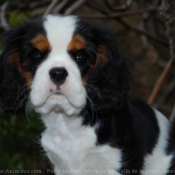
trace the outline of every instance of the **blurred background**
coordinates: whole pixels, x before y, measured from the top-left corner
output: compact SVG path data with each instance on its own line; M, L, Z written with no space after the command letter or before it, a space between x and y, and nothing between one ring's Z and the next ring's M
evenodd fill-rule
M174 57L175 44L175 1L169 0L44 0L40 1L36 0L0 0L0 51L3 47L2 36L5 31L12 27L16 27L24 21L27 21L49 13L56 14L72 14L77 15L92 23L97 23L105 26L113 32L115 38L119 49L131 62L131 86L130 95L146 102L155 107L165 114L167 118L174 122L175 114L175 72ZM15 115L5 114L0 108L0 170L5 170L4 174L52 174L51 170L52 168L41 147L39 139L40 135L43 130L43 126L39 116L29 106L24 115ZM32 170L28 172L20 173L14 170Z

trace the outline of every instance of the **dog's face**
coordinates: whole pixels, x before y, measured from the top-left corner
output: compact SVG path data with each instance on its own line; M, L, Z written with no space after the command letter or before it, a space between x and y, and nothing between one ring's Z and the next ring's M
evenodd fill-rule
M103 29L85 22L74 16L57 16L50 15L23 25L18 28L12 29L4 35L4 48L1 56L0 65L1 70L0 91L0 103L4 110L16 112L25 110L26 103L29 99L36 111L44 115L52 111L59 112L63 112L67 115L76 115L81 112L87 113L87 111L103 112L104 113L110 110L116 110L124 104L129 89L128 76L128 69L125 61L116 49L113 37L106 29Z

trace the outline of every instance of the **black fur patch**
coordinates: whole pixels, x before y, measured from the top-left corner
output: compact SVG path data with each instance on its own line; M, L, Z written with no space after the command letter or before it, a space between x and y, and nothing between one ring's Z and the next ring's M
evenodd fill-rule
M87 104L81 113L84 118L83 123L85 125L95 126L98 122L99 125L96 130L97 138L97 145L109 144L112 147L118 148L122 150L122 167L119 171L129 170L130 172L135 169L135 174L140 174L140 170L143 168L144 162L144 158L147 154L151 154L159 135L159 128L153 109L144 103L134 99L130 99L127 95L129 90L129 70L127 60L117 51L115 42L113 38L114 38L108 30L92 25L80 20L77 24L77 28L76 32L83 36L89 45L89 48L97 48L98 45L102 44L106 49L108 62L95 71L89 74L86 84L87 96Z
M31 46L31 39L35 37L38 33L42 33L45 34L45 32L42 26L42 20L40 17L40 19L30 22L25 23L21 26L19 28L15 28L11 29L4 34L3 39L3 44L4 46L3 51L0 58L1 76L0 87L0 105L5 111L18 113L19 112L24 112L28 98L29 90L25 76L24 76L22 71L22 67L25 66L25 71L28 71L33 76L35 72L38 65L30 64L29 65L29 60L27 56L32 49ZM14 58L18 56L20 58Z

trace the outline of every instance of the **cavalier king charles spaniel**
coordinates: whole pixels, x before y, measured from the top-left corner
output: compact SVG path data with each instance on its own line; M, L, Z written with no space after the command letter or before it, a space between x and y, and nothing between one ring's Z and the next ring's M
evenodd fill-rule
M144 103L135 99L128 97L128 92L130 88L129 81L129 70L127 61L117 50L113 35L105 28L90 24L75 16L47 15L31 22L27 22L17 28L11 29L4 34L4 47L0 59L0 105L6 111L15 113L24 112L28 101L31 103L36 112L40 114L46 130L42 133L41 144L47 155L54 167L55 174L71 174L92 175L113 174L117 175L122 174L133 174L138 175L153 174L166 175L175 174L175 130L173 125L158 111Z

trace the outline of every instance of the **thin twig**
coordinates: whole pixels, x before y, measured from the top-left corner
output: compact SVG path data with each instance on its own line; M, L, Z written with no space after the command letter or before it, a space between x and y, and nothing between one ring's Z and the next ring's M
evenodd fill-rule
M1 23L1 27L5 29L6 30L10 27L7 21L5 16L6 10L9 4L9 2L5 2L1 7L0 9L1 13L0 15Z
M138 29L143 31L144 29L145 31L145 21L143 19L143 14L140 18L138 26ZM143 44L147 49L149 47L149 43L148 38L144 35L142 35L140 36Z
M169 46L169 43L159 38L155 37L144 31L138 29L133 26L132 26L120 18L118 17L113 18L116 20L122 25L128 29L129 29L139 34L144 35L153 40L167 47ZM106 15L106 12L103 10L93 5L88 2L87 1L87 5L95 9L96 10L97 10L103 14ZM156 7L155 5L154 7ZM82 15L81 17L83 17Z
M48 6L49 4L50 3L46 0L42 0L42 1L31 2L28 7L30 9L34 9L38 8L42 6Z
M112 18L121 17L125 17L129 16L138 15L145 13L156 11L161 7L159 6L154 6L149 8L143 9L130 11L118 13L114 13L103 15L81 15L81 17L85 18L89 18L104 19Z
M44 13L44 15L46 15L50 13L54 7L60 0L52 0L52 1Z
M165 81L165 80L167 77L171 69L172 65L174 61L173 59L170 59L165 67L163 71L159 77L153 90L149 98L148 103L148 104L153 105L157 97L157 95L158 95L161 88Z
M123 20L119 18L115 18L117 21L128 29L129 29L139 34L144 35L153 40L160 43L161 44L167 47L170 45L165 41L159 38L155 37L148 33L144 31L140 30L139 29L134 27L135 26L132 26Z
M119 7L112 4L110 4L112 3L108 1L110 0L104 0L104 2L109 9L115 11L122 11L126 10L131 6L132 2L132 0L127 0L124 5L120 6Z
M96 10L103 14L107 14L107 11L106 10L99 7L91 3L89 2L91 1L87 1L86 5L94 9L95 10Z
M87 1L88 0L79 0L76 2L70 7L66 10L64 14L67 15L69 15L73 13Z
M58 13L68 4L70 0L65 0L61 2L55 7L54 6L53 13Z

